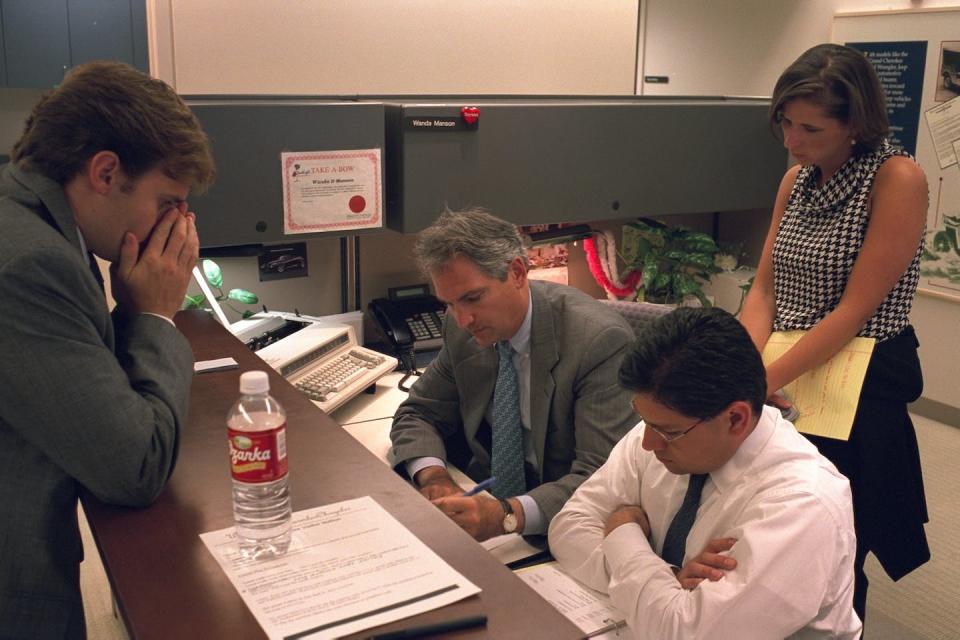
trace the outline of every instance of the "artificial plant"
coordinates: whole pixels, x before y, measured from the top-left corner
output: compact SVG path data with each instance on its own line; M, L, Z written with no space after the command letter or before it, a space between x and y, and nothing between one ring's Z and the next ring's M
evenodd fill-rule
M229 290L225 295L223 291L223 277L222 272L218 264L212 260L206 259L201 262L203 276L215 292L215 299L242 317L247 318L256 312L246 309L242 311L234 306L231 301L244 304L256 304L260 302L256 294L247 290L237 288ZM184 309L203 309L211 311L209 307L205 306L206 297L202 292L194 295L185 295Z
M709 234L693 231L683 226L669 226L651 219L641 218L636 221L628 223L623 227L622 255L630 270L637 270L643 273L636 296L638 301L674 304L681 304L688 295L697 298L705 308L712 305L703 292L701 286L722 269L715 264L715 256L721 251L714 240Z

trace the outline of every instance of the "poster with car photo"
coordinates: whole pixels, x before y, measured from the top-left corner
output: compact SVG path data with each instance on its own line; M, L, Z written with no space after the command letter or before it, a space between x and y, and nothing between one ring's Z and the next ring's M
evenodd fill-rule
M941 50L934 101L944 102L960 96L960 41L942 41Z
M303 277L308 276L306 249L306 243L303 242L265 247L258 259L259 281L267 281L290 278Z

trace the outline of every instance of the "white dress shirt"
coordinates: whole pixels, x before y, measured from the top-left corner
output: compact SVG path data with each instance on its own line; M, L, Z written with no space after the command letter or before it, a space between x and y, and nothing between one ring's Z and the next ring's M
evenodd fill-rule
M580 487L549 526L550 550L565 569L588 586L610 594L613 604L624 613L635 638L661 639L703 639L858 638L862 625L852 607L855 539L849 482L775 409L765 406L760 421L730 461L711 474L704 487L697 516L688 536L684 564L701 553L710 540L730 537L739 540L728 553L739 563L717 582L704 581L692 590L683 590L669 565L658 556L664 536L686 492L690 476L673 474L641 445L644 429L642 422L615 446L607 462ZM605 520L620 504L641 505L650 520L651 541L647 540L638 524L623 524L603 539Z

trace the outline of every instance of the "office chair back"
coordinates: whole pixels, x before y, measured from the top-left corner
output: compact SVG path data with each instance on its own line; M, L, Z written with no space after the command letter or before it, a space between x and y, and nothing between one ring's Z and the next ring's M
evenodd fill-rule
M624 317L637 334L644 330L651 321L658 316L666 314L672 311L674 307L666 305L620 300L599 300L603 304L614 309Z

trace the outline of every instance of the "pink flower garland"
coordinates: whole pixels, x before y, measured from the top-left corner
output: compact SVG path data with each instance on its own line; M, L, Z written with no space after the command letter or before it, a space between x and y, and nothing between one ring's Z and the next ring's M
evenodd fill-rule
M583 240L583 247L586 254L589 269L595 280L609 293L621 298L635 295L642 276L642 270L632 270L625 277L622 283L613 283L604 271L596 248L595 239L591 237Z

